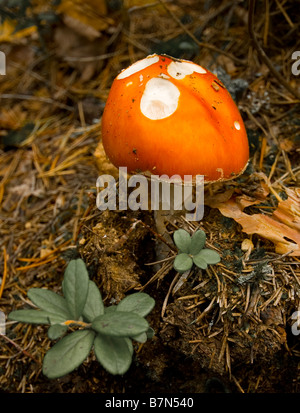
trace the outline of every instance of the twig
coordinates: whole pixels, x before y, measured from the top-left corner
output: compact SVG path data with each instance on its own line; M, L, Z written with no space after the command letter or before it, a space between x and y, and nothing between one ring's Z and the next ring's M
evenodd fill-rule
M277 0L275 0L278 7L284 16L289 25L290 25L291 29L295 28L294 27L294 25L290 18L284 9L281 3Z
M183 24L180 20L167 6L163 0L159 0L160 3L170 15L176 22L193 41L200 47L206 48L228 57L232 60L238 64L246 65L246 61L242 60L223 50L209 43L201 42L197 39L193 33Z
M126 51L126 49L122 49L115 52L108 53L100 55L94 56L79 57L75 56L76 57L70 56L66 56L62 59L65 61L70 62L83 62L87 63L92 62L106 60L112 57L118 56Z
M266 258L254 260L249 260L248 262L249 264L260 263L268 263L272 262L277 261L287 256L293 252L293 250L289 251L288 252L276 257L272 258Z
M164 316L164 315L167 305L169 297L177 280L178 279L180 274L178 273L177 273L171 283L167 294L165 298L162 306L161 315L162 319Z
M241 393L245 393L245 392L241 386L238 381L235 377L235 376L231 374L231 378L234 382L238 388Z
M68 320L60 324L63 325L69 326L71 325L75 325L80 327L89 328L90 328L92 324L91 323L87 323L79 320Z
M175 256L174 254L173 256L165 258L166 259L162 259L154 262L146 263L143 265L149 265L147 266L154 265L155 265L169 261L174 260Z
M271 61L266 54L258 42L254 32L253 22L254 18L255 0L249 0L248 24L248 29L249 35L251 39L256 50L263 61L277 80L281 84L292 94L298 99L300 99L300 94L293 88L290 85L285 79L274 67Z
M133 6L126 11L129 13L133 13L131 12L139 11L143 9L154 7L158 5L160 3L158 2L152 2L154 3L150 3L143 5ZM174 1L172 0L166 0L164 1L170 2Z
M41 365L40 361L38 360L27 351L20 346L8 337L6 335L2 334L0 337L3 337L4 339L15 347L26 356L30 357L31 359L39 365Z
M31 96L32 95L18 94L0 94L0 101L3 97L3 99L15 99L24 100L39 101L50 104L69 111L72 112L74 111L74 108L56 101L50 98Z

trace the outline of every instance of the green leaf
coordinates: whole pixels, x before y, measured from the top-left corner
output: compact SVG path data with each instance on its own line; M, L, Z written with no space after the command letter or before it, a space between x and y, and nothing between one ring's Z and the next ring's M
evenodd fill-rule
M94 282L90 280L88 286L88 293L85 305L83 311L83 316L90 322L91 322L98 316L104 313L104 307L102 299L101 294L97 286Z
M201 230L197 230L192 236L191 238L190 253L192 255L197 255L203 248L205 244L206 240L206 236L205 232Z
M155 300L147 294L146 293L138 292L140 293L135 293L128 296L123 299L117 306L117 311L132 312L144 317L150 313L153 308L155 304Z
M93 345L95 334L92 330L78 330L66 336L56 343L46 354L43 361L43 374L52 379L64 376L72 371L80 365L87 357Z
M43 310L27 309L20 310L16 310L9 313L8 318L11 320L32 324L55 324L60 323L65 321L66 319L60 315L53 314Z
M106 370L110 373L114 375L119 374L124 374L129 368L131 364L132 360L133 348L131 340L127 338L123 337L116 337L106 336L98 334L94 341L94 348L95 354L97 359Z
M188 232L182 229L181 229L174 231L174 240L175 244L180 251L184 253L189 253L189 250L191 242L191 238Z
M173 266L176 271L180 273L183 273L191 269L193 264L193 260L192 259L188 254L184 253L181 253L176 256L174 261Z
M147 337L147 339L152 339L154 337L155 333L155 332L152 327L149 327L146 333Z
M85 306L88 292L89 284L89 278L87 270L84 262L80 259L70 261L65 271L63 283L63 289L64 295L67 301L68 307L74 320L78 320L82 314L83 310Z
M215 251L210 249L204 249L200 251L199 255L205 260L207 264L215 264L219 262L220 262L221 259L219 254Z
M117 310L117 305L112 305L108 307L106 307L104 308L104 312L106 313L113 312Z
M57 294L52 291L46 289L36 288L31 288L28 292L28 296L35 305L41 309L54 314L61 315L65 320L70 319L71 315L65 298Z
M202 269L206 269L207 267L207 263L204 258L199 254L201 254L201 250L200 253L194 256L193 259L194 264L198 267Z
M147 333L146 332L142 333L136 336L135 336L131 338L137 342L141 343L145 343L146 342L148 337L147 338Z
M149 326L147 321L142 317L137 314L131 312L111 311L103 314L94 319L92 323L92 328L98 332L102 334L110 336L127 337L132 337L140 334L147 331Z
M153 338L154 334L155 336L155 332L150 326L146 332L141 334L137 336L132 337L132 339L138 342L143 343L144 343L149 339Z
M53 324L55 325L51 325L48 330L48 336L51 340L55 340L59 338L68 330L68 326L59 324Z

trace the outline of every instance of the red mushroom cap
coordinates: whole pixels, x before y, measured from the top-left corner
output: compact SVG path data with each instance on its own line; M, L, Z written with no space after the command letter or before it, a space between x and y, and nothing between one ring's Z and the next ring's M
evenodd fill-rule
M102 119L102 140L106 154L116 167L127 167L129 172L146 172L157 175L178 175L182 178L186 175L204 175L205 182L230 179L242 173L246 166L249 158L249 149L246 131L240 114L228 91L215 75L197 64L184 60L175 59L165 55L154 54L140 60L121 72L113 82L106 104Z

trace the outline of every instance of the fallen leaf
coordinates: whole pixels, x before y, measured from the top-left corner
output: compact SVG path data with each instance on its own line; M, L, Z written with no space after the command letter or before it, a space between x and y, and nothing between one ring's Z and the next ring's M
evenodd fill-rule
M107 11L106 2L103 0L87 0L83 2L76 0L62 0L57 10L63 14L64 23L70 28L90 40L94 40L101 36L101 31L106 29L111 21L106 15Z
M300 231L300 188L286 188L285 190L288 196L287 200L279 202L278 207L274 212L273 215L274 218L282 222L292 228Z
M228 200L218 202L218 199L211 198L204 202L213 208L218 208L222 215L233 219L242 226L242 231L248 234L257 234L263 238L267 239L274 243L276 253L281 254L290 253L291 256L300 256L300 188L291 189L286 187L286 192L288 196L287 200L279 202L278 207L271 216L262 213L250 215L242 211L245 207L259 203L263 200L255 197L249 197L245 195L237 196L234 192ZM262 185L261 194L267 193Z
M290 256L300 256L300 232L284 224L277 221L268 215L260 214L249 215L241 211L237 205L238 204L232 204L228 202L227 205L219 208L220 212L225 216L232 218L242 226L242 230L249 235L252 234L257 234L266 239L272 241L275 245L275 251L279 254L283 254L291 252Z
M17 41L33 34L37 32L37 28L36 26L32 26L16 31L17 21L9 19L5 19L2 25L0 25L0 43L3 42L8 42L8 43Z

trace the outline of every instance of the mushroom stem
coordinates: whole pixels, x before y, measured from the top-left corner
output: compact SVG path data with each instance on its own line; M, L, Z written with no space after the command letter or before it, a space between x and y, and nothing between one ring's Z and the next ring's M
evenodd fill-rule
M161 180L162 185L161 188L162 189L159 200L158 207L154 212L154 217L157 231L167 242L169 244L173 245L173 241L167 229L168 222L169 223L176 227L176 222L178 218L184 216L185 220L198 222L203 218L204 210L204 177L198 174L193 180L192 177L186 176L184 180L171 178L170 180ZM169 250L166 245L160 245L157 251L158 258L163 259L168 255Z
M161 188L162 190L159 196L158 208L154 212L154 216L157 232L165 239L167 243L173 245L173 241L168 231L167 226L170 223L176 226L176 221L179 217L187 214L187 205L191 205L192 201L192 192L189 194L184 183L181 180L177 182L178 181L161 180ZM169 251L168 245L161 242L160 241L157 250L157 258L163 259L168 255ZM191 186L192 191L196 187Z
M156 226L156 231L165 239L167 243L162 242L158 240L156 247L156 255L158 260L164 259L168 256L170 249L166 243L173 245L173 241L167 229L167 224L174 219L174 184L170 184L170 190L169 209L166 209L166 203L163 197L164 193L162 185L161 197L159 195L158 209L154 209L154 218Z

